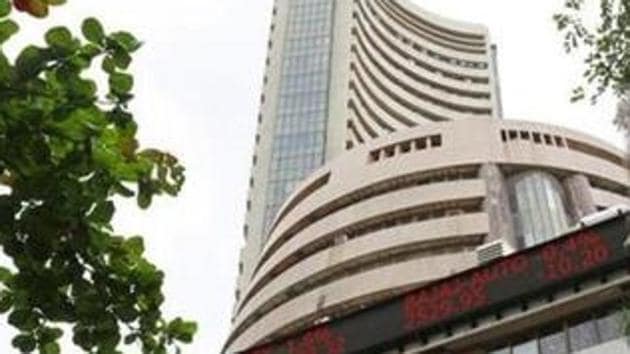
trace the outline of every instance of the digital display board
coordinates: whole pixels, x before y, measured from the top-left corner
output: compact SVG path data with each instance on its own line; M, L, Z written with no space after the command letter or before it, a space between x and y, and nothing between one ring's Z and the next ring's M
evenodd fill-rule
M584 277L624 265L630 257L623 245L629 230L625 227L625 217L621 216L590 228L577 231L546 243L435 282L359 312L310 329L267 345L249 350L242 354L336 354L372 352L380 348L400 342L473 315L479 315L516 302L524 298L565 286Z

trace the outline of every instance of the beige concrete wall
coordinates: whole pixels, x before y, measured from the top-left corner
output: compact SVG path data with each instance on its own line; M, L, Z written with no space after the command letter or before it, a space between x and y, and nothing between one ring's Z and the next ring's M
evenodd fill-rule
M291 300L260 319L232 343L228 352L234 352L244 350L264 339L268 339L270 334L303 319L310 325L315 318L308 322L309 316L316 312L322 316L326 316L326 311L321 309L331 308L360 297L371 294L377 294L388 290L394 293L397 289L438 279L474 266L476 261L476 255L472 253L465 253L425 258L409 261L358 274L327 285L304 295ZM408 274L416 274L412 279Z
M457 59L488 62L488 55L466 52L465 48L483 48L487 43L487 29L482 26L449 20L422 10L409 3L391 4L373 0L356 2L337 0L335 4L335 10L329 93L329 112L326 137L326 157L328 161L345 151L347 141L359 144L347 127L349 121L354 121L362 138L366 140L371 139L347 105L349 101L358 102L357 96L349 89L348 82L356 80L350 70L350 64L357 61L351 52L351 46L356 40L351 31L357 24L353 16L357 11L357 4L368 5L394 29L428 50ZM243 272L239 277L237 291L243 293L249 284L253 268L259 257L263 244L263 220L270 159L282 64L282 56L288 16L288 0L275 0L274 7L276 12L272 19L268 57L262 94L265 98L260 108L261 121L257 129L258 140L254 152L257 162L251 172L253 184L247 197L249 208L245 220L248 235L242 252L241 261ZM439 69L433 72L420 68L385 45L379 46L401 65L428 80L460 91L483 92L490 93L492 85L455 80L442 75L439 70L456 74L488 77L488 71L462 67L441 61L429 55L419 55L399 39L393 37L376 19L375 15L369 12L370 17L397 47L418 60L422 60ZM432 111L449 119L473 118L477 116L450 110L413 95L401 88L372 67L369 71L378 76L379 81L390 93L423 110ZM440 100L474 108L492 108L491 101L454 95L427 85L422 86L416 81L389 65L384 68L405 85L419 89L424 93ZM400 105L373 82L369 82L371 90L384 102L413 125L433 121L424 117L419 112ZM375 120L383 119L397 131L407 129L409 125L398 122L389 114L371 100L372 107L376 113L367 113L363 107L360 112L378 136L385 136L389 131L379 126ZM373 52L374 58L385 65L384 58ZM415 26L412 31L407 28L409 20ZM460 47L465 50L456 50L448 46ZM479 38L467 38L468 33ZM373 40L379 40L372 32ZM399 13L401 7L407 10Z

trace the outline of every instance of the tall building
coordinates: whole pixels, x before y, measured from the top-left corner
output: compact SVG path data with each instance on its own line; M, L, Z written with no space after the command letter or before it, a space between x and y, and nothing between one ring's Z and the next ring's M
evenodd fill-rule
M226 343L226 352L236 352L331 319L351 313L415 287L477 265L485 244L488 254L532 246L557 235L582 216L627 200L628 177L621 151L588 136L553 126L502 120L495 51L485 27L447 19L428 12L405 0L277 0L274 5L268 54L244 230L246 243L241 253L232 331Z
M239 278L237 294L243 293L248 284L255 264L266 241L270 226L281 205L300 182L312 172L345 151L387 135L420 125L453 120L501 117L501 111L493 48L485 27L449 20L426 12L407 2L391 1L277 0L274 5L258 125L244 232L246 241L241 257L242 274Z

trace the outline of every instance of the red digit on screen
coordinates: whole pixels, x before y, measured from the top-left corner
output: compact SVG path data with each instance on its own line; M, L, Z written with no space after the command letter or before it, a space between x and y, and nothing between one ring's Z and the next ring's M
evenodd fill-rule
M550 280L559 278L558 270L556 262L558 253L556 247L553 245L549 245L543 249L542 254L542 259L544 264L545 270L545 277Z

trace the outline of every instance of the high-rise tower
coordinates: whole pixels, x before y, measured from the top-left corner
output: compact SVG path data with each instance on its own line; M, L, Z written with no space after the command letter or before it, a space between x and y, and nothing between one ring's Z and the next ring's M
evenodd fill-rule
M350 313L417 286L478 264L483 245L496 245L489 253L532 246L552 237L586 214L627 200L627 173L621 151L587 136L556 127L502 120L495 51L485 27L447 19L427 12L406 0L275 0L271 30L244 233L246 242L241 254L232 329L225 350L232 353Z
M346 1L324 0L277 0L274 5L257 133L244 233L246 244L242 251L237 299L248 285L253 266L266 242L269 229L279 208L298 183L315 170L344 151L391 133L420 125L444 121L477 118L498 118L501 114L493 50L485 27L446 19L422 10L407 1L367 0Z

